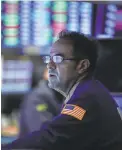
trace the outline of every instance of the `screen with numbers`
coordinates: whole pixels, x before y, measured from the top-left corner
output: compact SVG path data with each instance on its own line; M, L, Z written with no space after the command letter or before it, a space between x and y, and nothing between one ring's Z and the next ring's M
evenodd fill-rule
M29 91L30 90L31 90L32 75L33 65L31 61L24 58L24 61L22 57L22 59L15 60L17 59L6 59L6 56L2 66L2 86L1 90L2 94L8 93L6 94L15 93L25 93Z
M101 38L117 38L122 37L122 5L112 4L96 4L89 2L84 2L78 1L80 2L68 1L2 1L2 27L1 25L2 33L1 31L2 39L2 48L8 47L10 48L14 47L18 47L35 46L40 48L51 45L51 44L56 38L56 36L61 30L66 29L73 31L78 31L90 37ZM44 50L39 52L44 53Z

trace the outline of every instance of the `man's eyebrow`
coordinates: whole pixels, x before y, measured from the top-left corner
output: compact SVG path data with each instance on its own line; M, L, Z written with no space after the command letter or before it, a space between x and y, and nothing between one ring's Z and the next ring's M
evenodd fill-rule
M63 56L65 55L61 53L57 53L57 54L54 55L56 56Z
M63 56L64 58L64 54L60 53L57 53L52 56ZM51 54L53 54L52 52Z

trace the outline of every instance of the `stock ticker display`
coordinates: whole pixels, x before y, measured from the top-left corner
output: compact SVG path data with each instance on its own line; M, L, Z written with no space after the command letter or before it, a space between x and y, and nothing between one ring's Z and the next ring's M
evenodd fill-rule
M48 46L54 41L56 36L61 30L66 29L73 31L78 31L88 36L98 38L115 38L122 37L122 5L108 4L94 4L89 2L85 2L55 1L2 1L2 13L1 17L2 23L1 30L2 48L23 47L30 46L35 46L39 47Z
M8 58L5 57L2 63L2 67L1 65L2 71L2 86L1 90L2 94L9 94L13 93L16 94L25 93L31 90L32 77L33 65L31 61L24 56L14 56L14 58L12 58L8 57ZM16 57L16 60L15 58Z

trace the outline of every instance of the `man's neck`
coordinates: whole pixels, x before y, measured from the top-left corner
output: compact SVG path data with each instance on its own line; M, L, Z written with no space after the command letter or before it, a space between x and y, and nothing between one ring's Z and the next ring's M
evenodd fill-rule
M75 84L82 81L87 75L88 74L84 74L84 75L77 77L75 80L71 81L68 87L63 89L64 88L60 89L54 89L65 97L67 97L69 93Z

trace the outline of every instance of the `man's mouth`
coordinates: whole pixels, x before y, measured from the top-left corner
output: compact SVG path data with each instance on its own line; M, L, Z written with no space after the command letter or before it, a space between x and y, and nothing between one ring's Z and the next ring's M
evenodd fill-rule
M57 76L53 74L49 74L49 77L55 77Z

